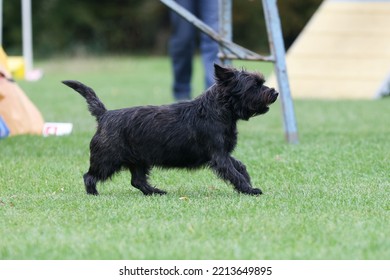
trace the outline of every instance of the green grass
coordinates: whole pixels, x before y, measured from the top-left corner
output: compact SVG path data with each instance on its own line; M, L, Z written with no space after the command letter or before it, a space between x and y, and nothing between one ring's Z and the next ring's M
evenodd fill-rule
M390 182L389 170L390 154L389 98L375 101L331 101L297 100L295 104L300 138L300 145L287 145L284 140L280 101L273 105L268 114L239 124L239 142L234 155L246 164L254 185L262 188L264 195L253 197L237 194L231 186L220 180L209 170L189 171L155 169L152 174L152 183L169 192L166 196L144 197L139 191L130 187L130 172L122 172L108 182L99 185L100 197L89 197L84 192L82 175L88 168L88 145L95 128L94 119L89 115L83 98L58 82L65 79L78 79L94 87L109 109L144 104L160 104L172 102L170 64L167 58L109 57L111 58L42 61L37 65L45 71L44 79L35 83L20 82L21 86L42 112L46 121L72 122L75 126L72 135L60 137L18 136L0 140L0 259L390 259L390 202L389 198ZM201 67L198 61L195 68L194 92L202 91ZM269 74L270 66L263 64L247 64L249 69L256 68Z

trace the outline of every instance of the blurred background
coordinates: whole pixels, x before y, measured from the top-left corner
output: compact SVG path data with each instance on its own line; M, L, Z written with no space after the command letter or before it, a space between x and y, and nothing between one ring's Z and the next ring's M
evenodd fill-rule
M170 31L168 8L159 1L151 0L93 0L32 0L32 7L34 58L46 58L56 56L76 56L110 54L142 54L165 55L167 51L167 44ZM262 53L268 53L268 48L264 17L261 2L257 0L235 0L233 4L233 23L234 41L252 50ZM301 0L289 1L283 0L278 3L286 49L289 47L320 4L322 0ZM15 1L3 0L3 46L8 55L20 55L22 51L21 1Z

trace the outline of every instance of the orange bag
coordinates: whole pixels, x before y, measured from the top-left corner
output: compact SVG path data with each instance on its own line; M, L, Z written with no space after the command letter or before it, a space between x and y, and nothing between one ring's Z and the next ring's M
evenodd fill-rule
M42 115L36 107L14 81L4 65L0 63L0 115L10 132L10 136L21 134L37 134L41 135L43 130L44 122Z

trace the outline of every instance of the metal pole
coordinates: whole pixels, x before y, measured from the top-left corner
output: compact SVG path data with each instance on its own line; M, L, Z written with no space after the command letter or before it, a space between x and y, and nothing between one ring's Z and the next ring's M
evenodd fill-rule
M230 0L219 0L219 33L221 37L227 41L232 41L232 1ZM222 64L227 65L231 65L231 60L226 58L227 53L232 54L227 49L222 46L224 45L220 45L220 56Z
M286 140L290 143L294 144L298 144L298 136L293 105L288 78L286 66L284 44L279 16L277 6L277 0L262 0L263 4L268 36L271 52L275 58L275 62L274 67L277 77L279 88L281 95Z
M25 62L25 66L26 72L25 70L26 75L32 71L33 67L33 61L32 40L32 29L31 8L31 0L22 0L22 18L23 40L23 55Z

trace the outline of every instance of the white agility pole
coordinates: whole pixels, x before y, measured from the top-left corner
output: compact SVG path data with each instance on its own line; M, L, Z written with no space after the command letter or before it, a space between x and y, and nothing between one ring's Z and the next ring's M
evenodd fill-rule
M28 74L32 72L33 68L33 62L32 31L31 0L22 0L22 16L23 50L23 55L25 63L25 75L27 79Z

